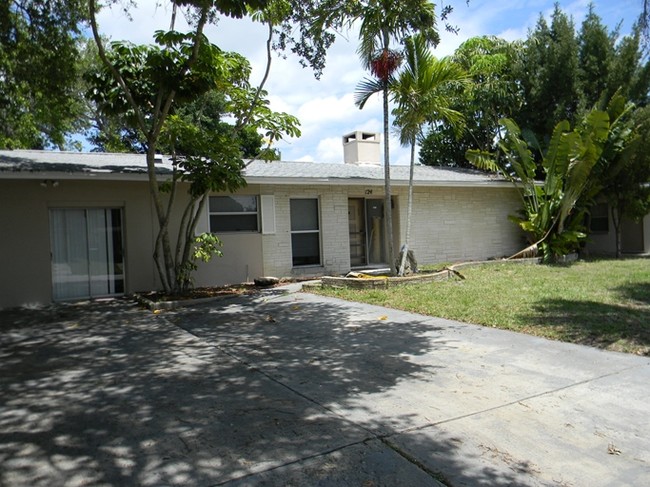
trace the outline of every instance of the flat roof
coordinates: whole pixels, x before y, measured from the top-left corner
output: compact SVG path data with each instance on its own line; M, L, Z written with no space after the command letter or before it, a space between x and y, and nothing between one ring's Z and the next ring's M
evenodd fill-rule
M30 179L52 177L68 179L146 180L146 154L22 150L0 150L0 179ZM384 165L304 162L268 161L253 160L249 163L243 172L248 184L295 184L372 185L384 184ZM476 170L416 165L414 169L414 185L452 186L501 185L509 183L497 175ZM391 165L391 183L398 185L407 185L409 177L409 166ZM160 161L156 164L157 172L163 177L171 173L172 165L170 156L160 156Z

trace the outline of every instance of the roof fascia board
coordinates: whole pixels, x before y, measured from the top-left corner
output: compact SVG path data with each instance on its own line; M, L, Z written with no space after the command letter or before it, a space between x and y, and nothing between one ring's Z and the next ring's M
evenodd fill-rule
M72 173L52 171L44 172L27 172L23 171L5 172L0 171L0 180L40 180L44 179L53 180L75 180L84 181L88 180L111 181L139 181L146 182L148 178L146 173L111 173L89 172L88 173L76 172ZM158 179L163 181L170 179L172 175L160 175Z
M44 172L0 171L0 180L39 180L46 179L50 180L105 181L134 181L145 182L149 179L146 173L111 173L91 172L83 173L79 172L71 173L52 171ZM384 183L383 179L347 178L286 178L250 176L245 178L248 184L306 186L370 186L383 187ZM493 188L514 187L513 183L506 181L435 181L415 180L413 186L422 187L480 187ZM392 185L400 187L408 187L408 181L391 179ZM171 175L159 175L158 180L165 181L170 179Z
M384 179L342 178L269 178L254 176L245 178L249 184L282 185L324 185L331 186L335 185L344 186L371 186L384 187ZM511 187L514 185L507 181L429 181L419 180L414 182L414 186L423 187ZM395 186L408 187L408 181L391 179L391 184Z

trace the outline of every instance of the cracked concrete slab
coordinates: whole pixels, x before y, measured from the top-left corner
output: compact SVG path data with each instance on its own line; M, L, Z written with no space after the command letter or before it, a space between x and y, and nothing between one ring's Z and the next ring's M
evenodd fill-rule
M645 485L650 477L649 436L650 360L486 328L311 295L274 290L263 294L155 314L122 302L60 307L13 317L0 313L0 485L400 485L516 485Z
M323 455L240 479L222 484L229 487L260 486L277 486L296 487L311 486L315 487L336 486L365 486L370 487L406 485L424 487L442 487L439 481L433 476L413 463L379 440L373 439Z
M642 392L648 388L650 369L630 369L580 384L458 419L391 436L389 440L394 446L417 458L433 470L442 470L452 486L490 485L495 486L523 485L598 486L622 485L637 486L647 485L650 478L650 422L648 418L648 396L632 396L631 391ZM441 438L448 438L455 444L456 452L455 459L430 447L439 443Z
M335 416L304 397L289 392L286 388L203 341L167 323L164 318L134 308L110 307L91 316L81 311L74 319L2 330L0 404L0 485L210 485L290 463L366 439L368 433L347 420Z

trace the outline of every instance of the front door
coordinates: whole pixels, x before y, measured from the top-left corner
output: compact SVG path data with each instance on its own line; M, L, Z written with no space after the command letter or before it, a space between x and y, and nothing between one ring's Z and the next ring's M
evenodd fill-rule
M365 200L362 198L350 198L348 202L349 230L350 252L350 258L351 266L355 267L367 265L366 252L366 238L365 215Z
M115 208L78 209L50 209L50 220L53 296L53 300L62 300L115 295L124 293L124 272L122 218L122 210Z
M387 261L387 247L384 220L384 199L349 198L348 203L350 258L351 266L356 267L368 265L385 265Z
M386 253L386 236L384 220L384 199L365 199L366 212L367 246L368 264L373 265L382 264L386 264L388 259Z

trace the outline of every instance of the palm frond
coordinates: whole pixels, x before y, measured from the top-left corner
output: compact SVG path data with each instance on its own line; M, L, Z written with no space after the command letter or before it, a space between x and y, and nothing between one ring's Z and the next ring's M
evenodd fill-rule
M365 105L372 95L382 92L385 86L383 82L377 79L365 78L357 85L355 90L354 97L355 104L361 109L363 109Z
M403 69L399 75L389 86L392 100L396 103L396 107L393 111L395 118L394 124L399 128L400 140L403 145L413 144L419 137L424 124L439 121L443 121L449 124L459 133L464 129L464 119L461 113L450 108L450 101L448 97L444 96L450 85L461 83L469 79L462 69L449 58L438 59L434 57L429 48L429 43L423 35L418 34L408 38L405 42Z

